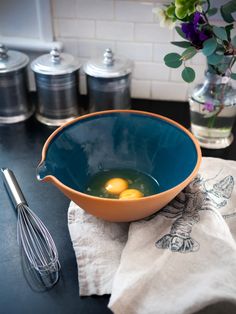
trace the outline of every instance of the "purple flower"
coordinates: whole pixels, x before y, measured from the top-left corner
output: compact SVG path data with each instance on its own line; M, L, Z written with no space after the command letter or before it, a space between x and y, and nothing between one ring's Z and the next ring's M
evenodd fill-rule
M203 106L203 110L205 110L209 112L215 111L214 110L214 104L209 102L205 102Z
M196 48L201 49L204 41L211 37L208 33L204 28L205 20L203 16L200 12L199 13L198 11L194 13L192 21L184 23L181 24L181 26L182 30L185 35L186 39L188 39Z
M194 26L197 27L198 24L202 24L204 23L204 19L202 17L200 12L196 11L194 14L193 21Z
M203 32L200 32L199 35L199 39L202 43L203 42L211 37L207 35Z

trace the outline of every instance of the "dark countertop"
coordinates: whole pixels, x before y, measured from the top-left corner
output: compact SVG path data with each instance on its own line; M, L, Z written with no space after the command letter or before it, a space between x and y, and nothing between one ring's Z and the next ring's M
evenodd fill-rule
M106 308L110 296L79 297L76 262L67 226L67 209L70 201L52 185L38 182L35 173L35 169L41 158L41 152L44 142L54 129L41 124L33 117L25 122L10 125L0 126L0 167L7 167L13 170L21 186L30 206L46 225L54 239L57 246L61 264L61 277L57 285L51 290L44 292L36 292L31 289L24 277L21 265L21 259L16 239L16 215L9 202L1 181L0 182L0 207L1 211L0 218L0 314L25 313L32 313L36 314L47 313L85 314L94 313L112 313ZM189 112L187 103L167 102L161 101L133 100L133 109L155 112L174 119L189 128ZM228 159L236 160L236 143L234 142L229 148L218 150L203 150L203 155ZM205 309L200 313L225 313L226 308L223 303ZM227 313L236 313L236 308L231 305L227 305ZM233 132L236 134L236 127Z

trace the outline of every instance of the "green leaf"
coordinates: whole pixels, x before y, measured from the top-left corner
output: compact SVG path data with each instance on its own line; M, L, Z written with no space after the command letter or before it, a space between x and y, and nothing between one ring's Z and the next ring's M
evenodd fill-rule
M185 39L186 39L186 37L182 30L179 26L176 26L175 29L180 36Z
M227 41L228 39L226 31L224 27L221 27L213 26L213 31L216 36L222 40L226 40Z
M227 3L221 6L220 10L222 17L223 18L225 22L230 23L234 22L234 17L233 19L232 13L236 12L236 1L234 0L232 0Z
M167 54L164 58L164 61L167 66L173 68L177 68L182 65L181 55L180 55L176 53L171 53Z
M197 49L194 47L192 46L188 48L182 53L182 59L185 60L191 59L197 52Z
M216 74L217 72L215 67L209 64L208 65L208 71L213 74Z
M185 67L183 71L182 72L182 77L185 82L192 83L190 82L194 81L195 77L195 71L190 67Z
M215 53L219 55L223 55L225 52L224 48L222 46L218 46L216 50L215 49Z
M203 47L202 51L205 56L209 56L210 55L214 52L217 46L217 42L215 38L211 38L209 39L205 41L204 40Z
M212 16L216 14L218 10L217 8L212 8L208 10L207 14L210 16Z
M186 41L172 41L171 44L172 44L179 47L183 48L187 48L191 46L191 43Z
M224 56L222 55L213 54L207 57L207 62L212 65L216 65L221 62Z
M231 41L231 42L234 48L235 47L236 49L236 36L234 36Z
M236 80L236 73L231 73L231 78L234 80Z

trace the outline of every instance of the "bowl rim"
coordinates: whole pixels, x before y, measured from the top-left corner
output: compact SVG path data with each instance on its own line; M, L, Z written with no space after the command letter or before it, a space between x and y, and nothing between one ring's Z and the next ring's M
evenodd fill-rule
M127 110L108 110L90 113L80 116L72 120L65 123L56 129L47 139L43 146L42 151L42 157L36 169L38 169L44 162L46 160L47 150L50 144L59 132L71 125L76 123L81 120L86 120L86 119L94 116L110 114L115 113L127 113L144 115L154 117L165 121L175 126L181 130L189 136L193 143L195 147L197 155L197 161L195 167L186 179L173 187L169 189L159 193L148 196L138 199L133 200L123 199L125 200L117 199L103 198L87 194L71 188L64 184L58 179L52 175L46 175L43 179L39 178L38 171L36 176L39 181L49 181L53 183L62 190L64 190L69 193L75 193L83 197L93 200L113 203L118 202L121 204L127 202L134 203L139 202L142 200L155 199L157 196L160 197L163 195L170 193L175 190L182 186L185 187L187 183L191 181L196 175L199 169L202 159L202 155L200 145L197 140L192 133L183 126L177 122L169 118L155 113L138 110L129 109Z

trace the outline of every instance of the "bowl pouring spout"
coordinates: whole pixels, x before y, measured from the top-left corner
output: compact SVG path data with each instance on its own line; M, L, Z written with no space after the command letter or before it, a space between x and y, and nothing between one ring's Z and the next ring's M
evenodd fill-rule
M45 161L41 161L39 165L37 166L36 171L36 175L38 180L41 181L45 181L46 177L50 176L50 174L47 168L46 163Z

